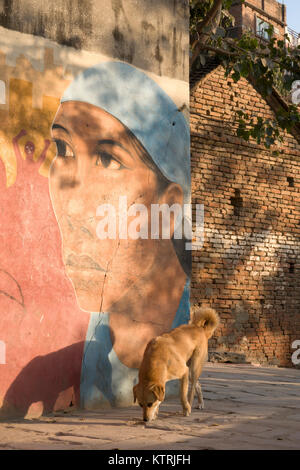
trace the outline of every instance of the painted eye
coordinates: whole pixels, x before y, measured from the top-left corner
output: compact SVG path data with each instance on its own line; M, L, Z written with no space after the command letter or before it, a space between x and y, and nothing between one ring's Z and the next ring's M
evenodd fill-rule
M56 145L57 151L57 156L61 158L75 158L75 156L72 149L71 148L66 142L60 139L55 139L54 141Z
M151 407L152 405L152 403L148 403L147 406L147 407Z
M140 402L139 405L140 407L144 407L143 406Z
M106 152L102 151L97 153L99 154L98 155L96 161L96 165L106 169L114 170L118 170L122 168L122 164L118 161L110 154Z

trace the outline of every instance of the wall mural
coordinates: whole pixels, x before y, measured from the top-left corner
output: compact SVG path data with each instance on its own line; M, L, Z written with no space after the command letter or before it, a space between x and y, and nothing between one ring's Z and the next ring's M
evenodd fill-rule
M189 129L185 117L165 91L147 74L124 62L104 61L79 72L72 81L63 79L62 71L49 62L44 73L33 81L57 78L56 98L43 95L43 106L35 109L32 104L33 84L23 78L12 78L4 66L8 101L1 109L0 194L1 225L0 242L0 339L5 345L5 361L0 361L0 402L3 413L18 412L24 415L36 415L72 404L86 407L127 405L133 402L132 388L137 380L138 367L147 342L153 337L189 320L189 282L190 252L185 250L185 238L174 237L177 218L170 213L170 237L163 237L163 217L159 217L154 225L151 210L161 205L181 207L190 201ZM24 64L28 71L31 67L23 57L14 70L14 76L24 76Z

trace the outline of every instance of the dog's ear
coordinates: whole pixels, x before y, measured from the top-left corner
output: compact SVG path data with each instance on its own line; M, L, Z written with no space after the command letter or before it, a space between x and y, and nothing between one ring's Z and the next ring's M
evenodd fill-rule
M165 391L163 386L161 385L153 385L151 388L151 390L154 394L157 400L161 401L161 403L164 399Z
M135 385L133 388L134 404L137 400L137 386L139 385Z

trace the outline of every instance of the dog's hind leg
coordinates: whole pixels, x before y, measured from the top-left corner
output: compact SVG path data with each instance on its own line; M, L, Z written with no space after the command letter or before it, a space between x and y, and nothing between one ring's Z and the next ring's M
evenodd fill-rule
M198 405L195 407L198 409L204 409L204 402L202 392L201 384L197 381L195 387L198 400Z
M189 371L187 367L186 372L182 377L181 380L181 388L180 393L182 406L183 408L183 412L184 416L189 416L191 412L191 407L189 403L187 398L189 381Z
M201 387L198 383L198 379L200 376L202 371L203 363L201 359L201 356L196 352L195 352L191 359L190 366L190 381L191 385L189 393L189 402L191 407L192 407L194 399L195 392L197 393L198 401L200 404L202 395L201 391ZM199 391L199 389L198 384L200 387L200 392ZM199 399L199 393L200 393L200 397ZM202 397L202 401L203 403L203 399Z
M192 407L194 399L195 392L196 386L196 381L192 378L191 377L190 383L190 387L188 399L189 402L191 407Z

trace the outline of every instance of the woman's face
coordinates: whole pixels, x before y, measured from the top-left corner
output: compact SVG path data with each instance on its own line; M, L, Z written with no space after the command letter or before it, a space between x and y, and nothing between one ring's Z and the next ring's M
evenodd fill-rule
M120 239L117 231L116 239L99 239L96 233L96 228L100 219L96 214L98 205L109 204L115 208L118 228L119 196L126 196L128 207L134 203L144 205L148 210L150 220L150 204L159 203L156 174L141 160L139 146L120 121L98 107L82 102L70 101L61 104L54 121L52 131L57 148L57 154L51 165L50 176L50 191L52 202L62 237L63 257L67 273L75 288L80 307L88 311L106 310L115 302L147 271L152 268L157 259L159 247L159 240L145 239Z

